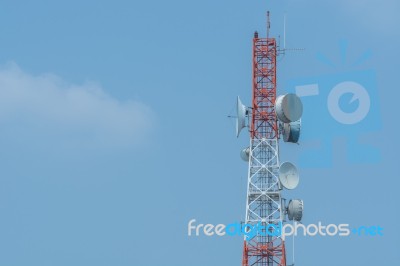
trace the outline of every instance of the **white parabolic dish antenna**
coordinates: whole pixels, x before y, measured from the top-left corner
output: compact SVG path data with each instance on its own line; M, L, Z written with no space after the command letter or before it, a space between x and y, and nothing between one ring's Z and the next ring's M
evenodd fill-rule
M292 163L288 162L283 162L285 163L282 163L279 169L279 179L281 183L285 188L290 190L294 189L298 186L299 180L299 174L297 168Z
M294 200L290 200L287 210L288 215L288 219L292 221L293 220L297 221L301 221L303 215L304 205L303 201L301 200L296 199Z
M246 110L246 106L242 104L241 100L240 99L238 95L237 100L237 111L236 128L236 136L238 137L242 129L246 126L245 124Z
M277 97L275 104L276 110L276 114L278 118L281 122L287 123L294 122L300 119L302 115L303 111L303 106L301 101L299 97L295 94L288 94Z
M250 148L248 147L244 149L243 149L240 154L240 155L242 159L243 160L247 162L249 161L250 152Z
M300 137L301 125L301 120L297 121L289 123L283 123L283 139L285 142L298 143Z

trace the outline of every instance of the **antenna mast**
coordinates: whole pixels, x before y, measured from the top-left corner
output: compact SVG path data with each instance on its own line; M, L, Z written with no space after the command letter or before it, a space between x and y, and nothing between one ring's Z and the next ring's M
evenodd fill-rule
M296 167L290 163L280 164L279 151L279 145L280 133L283 133L283 141L297 143L299 138L300 128L300 120L302 113L302 104L299 98L294 94L288 94L277 97L277 56L279 52L276 39L269 37L270 31L270 12L267 11L267 38L260 38L258 32L254 32L253 45L253 55L252 62L253 66L252 81L252 108L246 108L238 97L237 106L237 113L236 132L238 137L241 129L245 127L245 116L249 117L250 146L241 152L242 159L248 162L249 168L248 175L245 226L251 225L258 228L257 234L251 237L245 237L243 251L242 266L286 266L286 255L285 242L281 234L282 225L286 220L286 213L290 220L301 221L303 209L303 200L291 200L289 204L290 208L285 206L285 202L281 194L283 187L287 189L294 189L298 183L298 173Z
M284 16L284 38L283 36L284 41L284 45L283 50L287 49L286 48L286 13Z
M270 26L270 11L267 11L267 40L269 38Z
M269 38L270 24L270 14L268 10L267 15L267 38L259 38L256 34L253 39L253 88L252 111L250 133L251 137L250 142L250 151L248 186L247 197L246 220L245 224L256 224L260 223L267 228L270 224L277 225L281 225L284 218L284 212L280 190L280 186L278 178L279 162L278 133L278 125L275 111L276 91L276 73L277 43L275 38ZM244 241L243 259L242 264L244 266L254 265L265 266L276 266L274 265L286 266L285 242L280 236L267 235L259 235Z

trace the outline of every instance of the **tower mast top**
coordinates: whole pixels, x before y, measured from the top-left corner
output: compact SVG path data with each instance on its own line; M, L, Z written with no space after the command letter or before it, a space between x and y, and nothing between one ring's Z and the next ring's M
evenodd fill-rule
M267 11L267 40L269 38L270 24L270 11Z

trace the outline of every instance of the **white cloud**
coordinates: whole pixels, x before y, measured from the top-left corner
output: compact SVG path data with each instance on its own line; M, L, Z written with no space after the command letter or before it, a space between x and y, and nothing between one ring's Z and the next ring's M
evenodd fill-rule
M153 114L150 108L141 103L130 101L120 101L106 94L99 85L92 83L87 83L80 85L69 84L53 74L32 75L23 71L14 62L0 68L0 132L8 132L10 136L27 140L38 139L44 143L48 140L63 146L74 145L92 147L128 147L142 142L152 126Z

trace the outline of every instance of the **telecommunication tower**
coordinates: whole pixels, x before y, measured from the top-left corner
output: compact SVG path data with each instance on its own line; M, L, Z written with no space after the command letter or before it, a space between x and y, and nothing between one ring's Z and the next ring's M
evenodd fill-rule
M282 227L287 215L289 220L301 221L303 211L303 200L291 200L286 207L286 202L281 193L284 188L289 190L296 188L299 181L298 171L294 165L288 162L280 164L279 147L279 141L281 137L285 142L298 143L303 107L299 97L294 94L287 94L277 97L277 56L284 51L278 47L276 39L269 37L270 20L268 11L267 20L267 38L260 38L257 32L254 33L253 44L252 73L252 103L250 109L241 103L239 96L237 100L237 109L236 132L237 138L242 129L248 125L250 136L250 145L241 151L241 156L248 164L247 195L245 225L257 226L263 229L251 238L245 237L244 244L242 266L286 266L286 257L285 242L280 233L274 232L275 228Z

